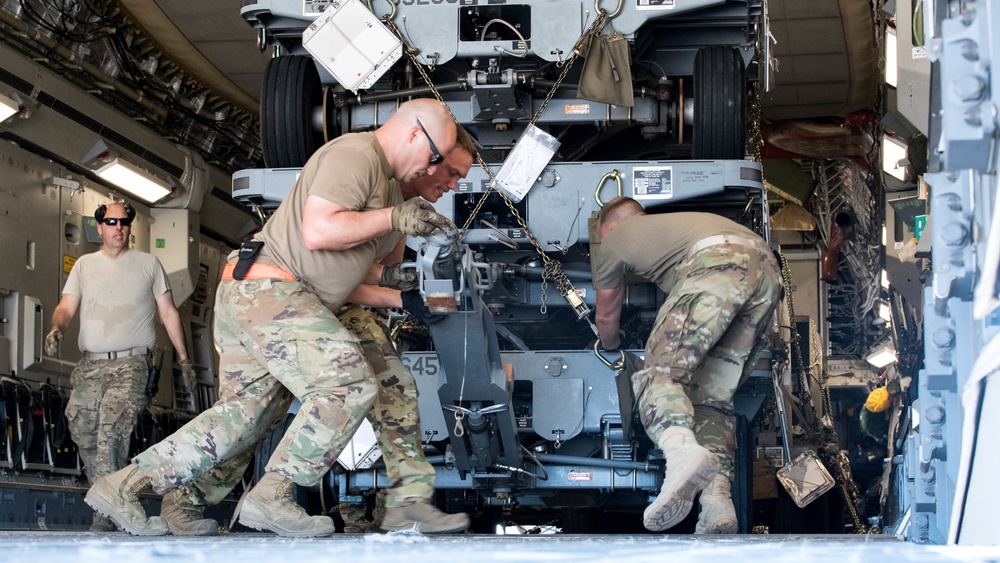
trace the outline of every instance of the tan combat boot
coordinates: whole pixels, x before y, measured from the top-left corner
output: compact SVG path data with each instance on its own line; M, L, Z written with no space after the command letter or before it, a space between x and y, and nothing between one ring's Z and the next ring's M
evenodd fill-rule
M718 459L714 454L698 444L691 429L680 427L669 427L659 438L659 444L666 458L666 470L660 493L646 509L643 516L643 525L651 531L661 531L673 527L685 518L690 511L696 494L707 486L718 473L720 466Z
M204 519L202 512L203 508L193 505L180 495L179 491L172 491L163 496L161 506L160 516L166 523L171 534L177 536L213 536L218 534L218 523L212 519Z
M288 478L274 472L267 472L245 498L239 516L240 523L253 529L271 531L281 536L296 537L316 537L329 536L336 530L331 518L324 516L310 516L293 500L292 491L295 483Z
M380 527L384 531L414 531L429 534L459 533L465 531L470 526L470 520L467 514L448 514L441 511L426 501L420 501L404 506L387 508Z
M722 475L717 475L701 493L700 502L701 508L695 532L699 534L735 534L738 530L738 522L731 496L731 487L729 479Z
M92 485L85 498L85 502L99 513L109 518L121 529L131 534L147 536L166 535L168 531L166 524L158 517L147 518L144 510L139 501L138 495L144 490L150 488L150 480L137 465L131 464L124 468L100 479Z

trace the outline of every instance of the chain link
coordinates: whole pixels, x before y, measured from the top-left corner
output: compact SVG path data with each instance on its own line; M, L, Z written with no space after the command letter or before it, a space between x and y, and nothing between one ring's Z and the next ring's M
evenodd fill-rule
M758 163L762 162L761 153L764 143L762 128L762 101L764 84L766 77L768 60L762 60L763 54L767 52L762 44L768 41L767 33L757 33L757 55L752 59L752 64L756 64L759 70L757 79L750 88L749 105L749 120L748 143L750 148L749 155L751 160Z
M499 194L543 261L543 271L555 282L560 295L566 295L576 290L562 269L562 264L548 256L511 200L503 192ZM447 106L442 95L428 75L424 67L417 58L419 50L409 45L405 37L393 21L391 13L383 16L383 21L400 40L406 53L437 100ZM494 176L480 154L476 154L476 160L489 179L487 189L482 195L460 231L459 238L463 237L471 226L493 189ZM534 125L558 90L577 58L575 51L563 64L560 74L552 87L529 122L529 126ZM606 10L600 9L591 25L584 34L599 34L609 20ZM542 313L546 311L544 286L543 284ZM457 123L459 122L449 107L449 112Z
M801 348L801 337L797 331L792 294L791 271L783 252L779 252L782 276L786 291L785 295L789 317L791 344L798 360L802 375L802 382L797 396L803 405L812 405L814 410L813 416L806 421L815 439L820 439L824 445L819 448L819 452L826 466L835 472L835 480L854 523L857 533L866 534L870 529L862 523L856 509L859 496L858 490L852 478L848 459L839 446L836 430L830 425L824 425L821 429L810 391L810 373L811 365L807 365L804 361ZM828 416L832 411L828 379L824 370L820 370L822 374L819 380L824 411Z

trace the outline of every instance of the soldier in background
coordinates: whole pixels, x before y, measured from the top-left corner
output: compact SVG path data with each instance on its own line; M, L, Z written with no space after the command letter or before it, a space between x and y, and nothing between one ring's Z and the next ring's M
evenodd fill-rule
M757 234L717 214L689 212L647 215L641 205L632 198L616 197L604 205L598 220L600 246L591 264L596 295L595 318L602 348L614 350L620 346L619 328L627 275L655 283L667 296L657 315L645 348L644 368L631 376L641 421L649 437L662 449L666 458L666 472L660 494L644 512L644 527L657 532L673 527L687 516L699 491L701 508L695 533L736 533L738 524L730 493L735 449L735 418L732 402L736 389L755 364L762 333L767 327L780 294L780 268L768 245Z
M389 265L381 269L379 286L363 285L356 290L338 313L338 319L358 337L378 383L378 396L369 417L375 431L391 485L384 493L384 518L379 518L381 510L376 511L375 526L386 531L416 529L425 533L446 533L462 531L469 526L467 515L443 515L429 502L434 492L435 472L424 456L421 441L416 382L399 357L383 326L356 303L365 303L373 306L403 308L401 291L411 292L417 288L416 274L411 271L401 273L398 266L403 257L406 238L391 232L379 240L378 262ZM476 150L472 137L459 126L456 146L434 173L400 184L403 200L421 198L434 203L445 193L454 189L459 179L467 175L474 161ZM354 523L357 528L362 523L353 510L341 510L346 524Z
M100 205L95 212L98 231L103 241L100 251L80 257L72 268L51 319L52 327L45 340L45 354L56 357L65 330L79 309L81 318L78 344L83 356L70 376L72 389L66 408L68 426L84 463L84 470L91 484L127 465L131 435L140 414L147 406L146 386L149 377L150 357L155 344L154 313L158 312L179 360L186 391L194 392L196 375L187 354L183 331L164 269L155 256L129 248L131 228L136 212L129 204ZM117 528L106 518L95 512L91 531L110 532Z

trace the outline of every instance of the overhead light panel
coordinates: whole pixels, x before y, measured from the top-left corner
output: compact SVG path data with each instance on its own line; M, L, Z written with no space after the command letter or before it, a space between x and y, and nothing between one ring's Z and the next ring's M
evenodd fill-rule
M172 190L170 184L147 171L119 157L115 157L108 163L93 171L100 177L139 198L149 203L155 203L170 194Z
M2 94L0 94L0 122L6 121L6 120L20 112L20 103L12 98Z
M897 361L897 356L895 348L891 343L886 343L873 350L866 358L867 362L876 368L882 368L891 364Z
M83 164L92 169L97 176L150 204L156 203L173 192L173 184L169 181L157 176L149 171L121 157L117 149L112 149L100 138L82 159Z
M887 135L884 135L882 146L882 167L885 172L901 181L906 181L907 170L909 165L907 149L906 145Z
M886 29L885 42L885 81L887 85L896 88L898 79L897 68L897 36L895 30L890 27Z

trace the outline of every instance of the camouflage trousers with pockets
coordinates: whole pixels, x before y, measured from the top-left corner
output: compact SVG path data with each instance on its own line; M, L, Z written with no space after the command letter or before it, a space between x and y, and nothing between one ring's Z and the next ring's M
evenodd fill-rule
M656 444L660 435L671 426L692 428L700 444L717 455L722 465L722 473L732 480L736 422L732 401L737 388L756 363L763 334L769 325L780 294L780 268L770 250L762 240L757 247L730 245L709 246L691 255L682 263L677 282L661 307L646 345L644 368L631 376L641 420L648 435Z
M384 329L367 311L356 305L349 305L340 310L337 317L360 339L362 348L375 376L377 387L376 401L368 417L373 426L391 486L387 491L385 506L391 508L401 506L420 500L430 499L434 491L435 472L424 456L421 441L416 380L402 362Z
M110 360L81 359L71 374L72 389L65 411L68 427L84 464L84 470L90 483L123 467L128 463L130 441L139 416L149 403L145 391L149 373L148 358L143 355Z
M264 469L268 472L276 472L303 486L314 486L330 468L375 401L376 388L372 373L354 336L303 282L264 280L225 280L219 283L215 306L214 338L220 354L219 401L169 437L135 457L135 461L150 478L155 492L162 493L178 488L230 460L251 453L270 426L287 390L303 403Z
M401 506L416 500L428 499L433 495L435 471L424 457L421 445L416 383L413 377L403 364L384 330L370 314L359 306L351 304L343 306L337 314L338 320L360 340L360 346L374 374L377 386L375 403L367 416L374 428L391 485L384 503L389 507ZM228 495L243 475L255 449L250 448L180 488L180 493L190 505L209 506L219 502ZM275 402L278 406L273 412L274 420L280 420L290 404L291 396L287 400ZM345 519L361 520L349 508L345 507Z

